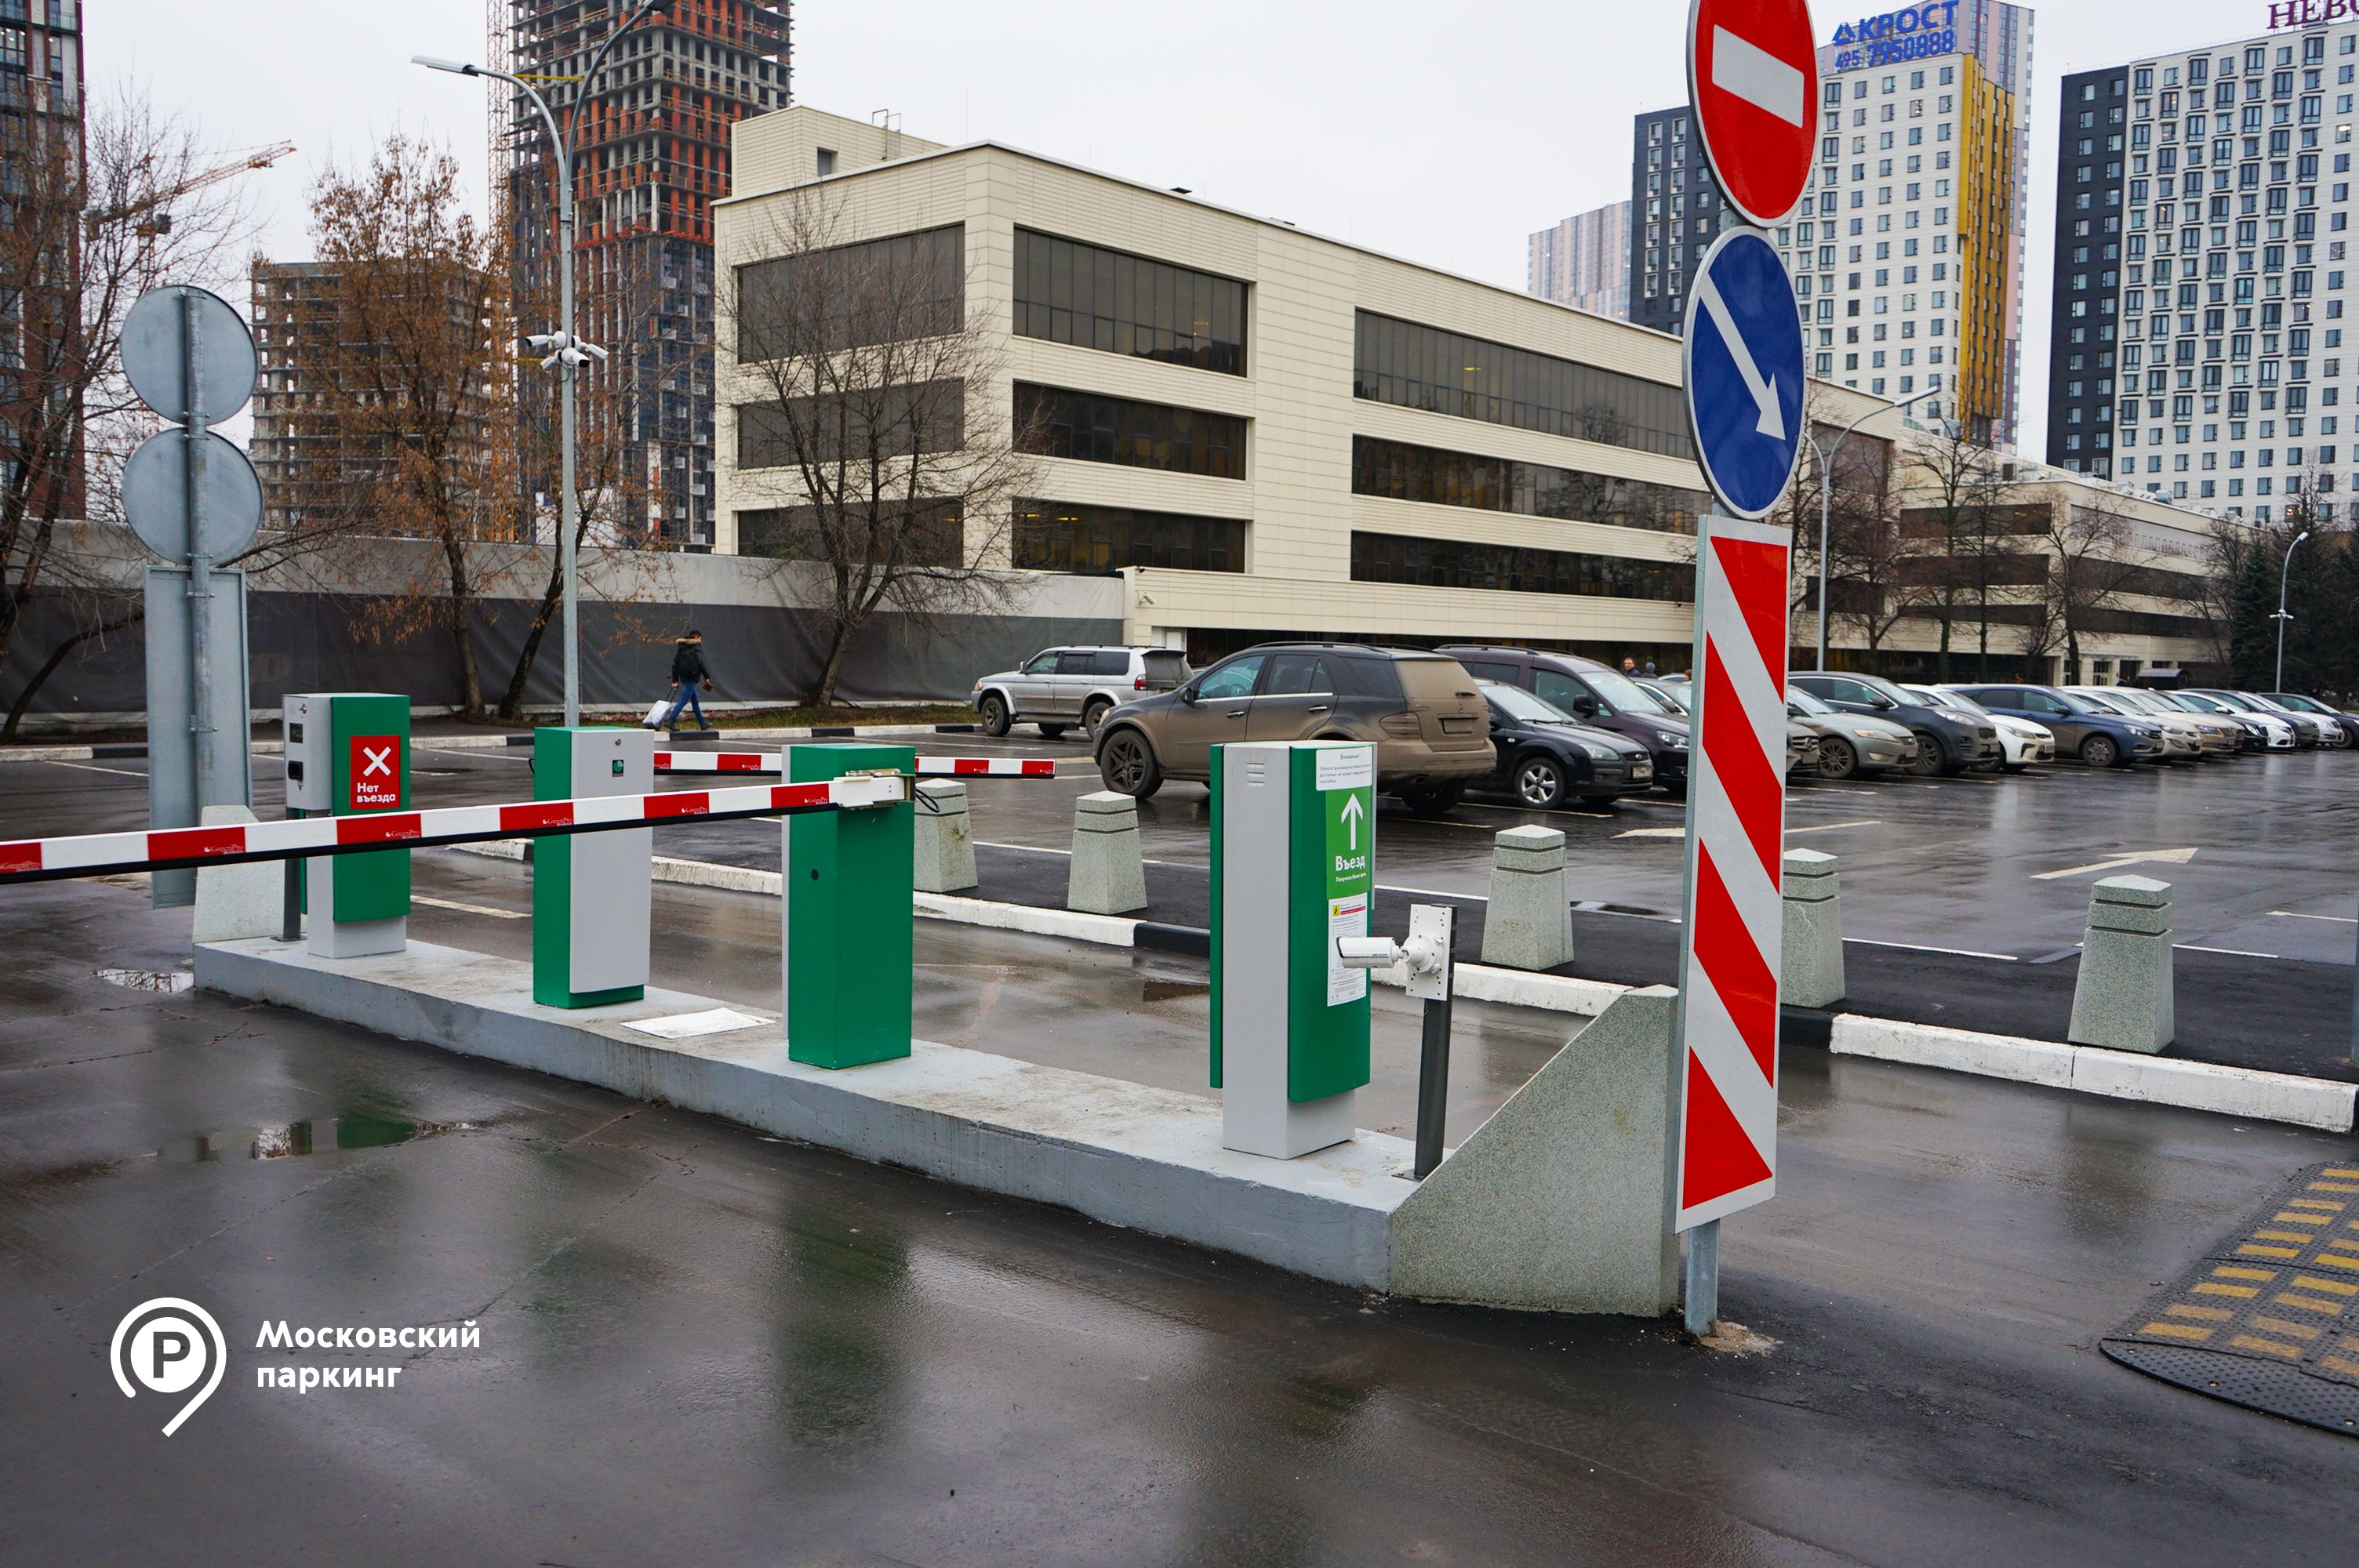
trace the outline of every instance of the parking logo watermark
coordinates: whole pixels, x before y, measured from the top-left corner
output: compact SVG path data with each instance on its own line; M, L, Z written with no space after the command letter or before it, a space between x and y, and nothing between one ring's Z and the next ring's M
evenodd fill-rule
M126 1398L136 1398L140 1389L168 1398L195 1391L160 1430L170 1437L221 1385L226 1368L226 1342L221 1327L204 1308L180 1298L155 1298L134 1308L118 1323L110 1347L110 1364L115 1381Z

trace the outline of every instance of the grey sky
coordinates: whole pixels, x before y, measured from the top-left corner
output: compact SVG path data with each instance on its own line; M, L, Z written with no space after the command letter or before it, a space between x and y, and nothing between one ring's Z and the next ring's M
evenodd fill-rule
M908 133L951 143L987 136L1200 196L1461 273L1521 287L1527 232L1627 193L1631 115L1683 100L1680 0L1463 0L1445 5L1394 0L1200 0L1114 5L1074 0L808 0L795 8L797 99L856 118L890 107ZM304 192L321 162L363 156L374 138L395 127L430 133L457 151L479 189L484 176L484 95L476 85L408 65L413 52L481 57L485 0L85 0L92 85L135 79L230 150L293 139L300 153L245 186L268 224L263 248L278 258L308 254ZM2106 0L2060 0L2036 8L2030 228L2025 297L2023 427L2027 450L2042 455L2058 76L2150 49L2192 46L2265 27L2266 0L2150 0L2130 12ZM1891 7L1875 0L1845 7L1818 0L1819 33Z

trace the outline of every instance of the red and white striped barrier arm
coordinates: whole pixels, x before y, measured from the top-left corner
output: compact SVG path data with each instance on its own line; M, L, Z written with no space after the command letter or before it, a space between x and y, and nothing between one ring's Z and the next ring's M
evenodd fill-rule
M1775 1192L1785 773L1789 530L1712 515L1700 524L1694 716L1680 1011L1684 1054L1677 1230L1681 1231L1766 1201Z
M907 803L911 797L908 776L890 773L851 774L823 782L369 814L274 822L0 842L0 884L397 848L427 848L507 838L532 837L665 825L687 819L725 819L875 807Z
M660 773L774 773L780 772L782 753L772 752L714 752L659 751L654 753L654 772ZM957 776L1051 778L1056 775L1057 762L1051 759L919 757L915 760L917 777Z

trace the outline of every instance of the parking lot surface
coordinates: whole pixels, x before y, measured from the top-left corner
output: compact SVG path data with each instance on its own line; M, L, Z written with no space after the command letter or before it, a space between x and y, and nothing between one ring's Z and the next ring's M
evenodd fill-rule
M1683 1345L1667 1325L1409 1307L778 1141L705 1119L272 1010L153 989L186 956L186 914L148 912L137 886L68 883L9 890L0 994L0 1462L11 1476L10 1555L89 1563L251 1561L1035 1564L1193 1562L1838 1564L2346 1563L2359 1444L2201 1399L2107 1362L2095 1342L2296 1170L2350 1152L2351 1140L1792 1051L1786 1061L1780 1197L1727 1223L1723 1307L1776 1346L1741 1358ZM1203 997L1151 956L921 923L920 1030L1154 1081L1201 1083ZM106 1338L129 1306L163 1294L206 1303L229 1334L231 1379L172 1440L107 1378ZM752 1004L776 1000L775 907L766 899L659 887L656 965L669 984ZM406 1353L397 1388L299 1394L255 1388L257 1364L381 1364L367 1354L257 1352L260 1324L480 1325L479 1347ZM497 952L525 938L523 867L421 855L419 937ZM1484 1009L1457 1108L1474 1116L1542 1060L1563 1020ZM1396 1087L1411 1039L1405 1016L1379 1023L1379 1054Z

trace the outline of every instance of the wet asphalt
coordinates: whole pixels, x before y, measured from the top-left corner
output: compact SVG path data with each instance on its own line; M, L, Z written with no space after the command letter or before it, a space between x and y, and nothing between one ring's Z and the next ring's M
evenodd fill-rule
M0 923L0 1379L1 1559L31 1563L2347 1563L2359 1443L2201 1399L2104 1361L2094 1344L2294 1169L2354 1150L2352 1140L1788 1050L1778 1199L1726 1224L1723 1310L1777 1344L1746 1357L1699 1349L1666 1325L1418 1307L1294 1280L1275 1271L304 1016L136 985L183 967L186 914L148 912L137 885L65 883L9 890ZM934 1037L1201 1089L1201 965L920 922L919 1029ZM157 1295L205 1304L228 1332L229 1378L178 1436L159 1437L156 1397L124 1400L105 1367L117 1319ZM659 887L658 970L670 984L753 1004L775 998L775 904L745 895ZM526 943L524 868L440 852L419 857L419 937L507 953ZM1563 1020L1462 1008L1452 1136L1546 1058ZM255 1350L262 1323L481 1325L480 1346L396 1353ZM403 1368L397 1387L293 1392L254 1386L258 1365ZM1410 1018L1380 1014L1371 1121L1401 1116Z

